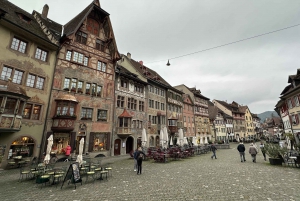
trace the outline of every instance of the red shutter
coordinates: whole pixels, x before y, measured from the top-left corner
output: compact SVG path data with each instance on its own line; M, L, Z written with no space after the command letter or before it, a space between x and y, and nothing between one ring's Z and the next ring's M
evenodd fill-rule
M107 133L107 140L106 147L107 151L110 150L110 145L111 133Z
M93 151L94 143L94 137L95 133L94 132L90 132L89 141L88 152L92 152Z
M71 132L70 135L70 140L71 152L74 152L72 151L76 149L75 140L76 136L76 132Z

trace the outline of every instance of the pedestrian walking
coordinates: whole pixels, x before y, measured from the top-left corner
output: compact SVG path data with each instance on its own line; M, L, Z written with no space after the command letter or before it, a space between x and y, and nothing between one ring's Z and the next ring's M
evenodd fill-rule
M133 156L134 160L134 171L137 171L138 166L137 165L137 160L138 152L137 148L134 152Z
M255 164L256 162L256 157L257 153L258 153L256 148L254 147L253 143L251 143L249 149L249 154L251 154L252 158L252 160Z
M212 160L214 156L216 160L217 159L216 156L216 152L217 148L215 146L213 142L211 146L211 151L213 152L213 156L212 154L211 158Z
M142 174L142 165L143 157L145 157L145 153L143 152L141 147L138 148L137 157L137 174Z
M264 145L263 141L262 143L261 141L260 148L260 149L263 155L265 162L266 160L266 151Z
M240 143L237 147L237 149L239 152L241 160L241 162L246 162L245 157L245 147L242 140L241 142L240 140Z

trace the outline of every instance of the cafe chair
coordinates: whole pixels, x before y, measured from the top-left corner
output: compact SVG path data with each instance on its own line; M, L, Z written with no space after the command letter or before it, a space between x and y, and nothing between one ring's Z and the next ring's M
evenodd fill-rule
M95 171L90 171L86 173L86 182L84 183L87 183L89 177L92 177L94 183L95 179Z
M108 171L108 176L110 174L111 177L112 175L112 167L107 167L103 168L107 171Z
M41 189L43 185L44 183L46 187L46 183L49 183L50 185L50 175L46 174L44 175L39 175L36 179L36 183L37 185L41 184Z
M25 174L25 179L26 179L30 178L31 174L31 171L28 169L26 169L23 167L20 168L20 172L19 181L23 182L22 181Z

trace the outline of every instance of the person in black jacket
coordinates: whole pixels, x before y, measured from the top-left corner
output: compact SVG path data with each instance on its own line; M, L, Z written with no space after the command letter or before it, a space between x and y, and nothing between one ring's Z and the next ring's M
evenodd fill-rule
M138 171L137 169L137 174L142 174L142 165L143 157L145 157L145 153L143 152L141 147L139 147L137 153L137 165Z
M211 146L211 151L213 152L213 156L212 154L211 158L212 160L214 156L216 160L217 159L216 156L216 152L217 148L215 146L213 142Z
M245 147L242 141L241 141L237 148L237 150L238 150L240 154L241 162L246 162L245 157Z

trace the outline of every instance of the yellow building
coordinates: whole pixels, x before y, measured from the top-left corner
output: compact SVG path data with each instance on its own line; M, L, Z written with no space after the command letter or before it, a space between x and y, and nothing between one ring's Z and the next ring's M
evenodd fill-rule
M19 161L31 160L34 156L38 157L45 150L40 150L45 121L48 108L49 96L51 93L51 89L56 58L56 51L58 48L58 41L54 40L46 35L47 30L42 30L32 15L11 3L7 1L1 0L0 17L0 36L1 40L0 47L0 107L0 147L1 167L5 168L8 160L12 166L17 166ZM18 155L18 160L13 159Z

